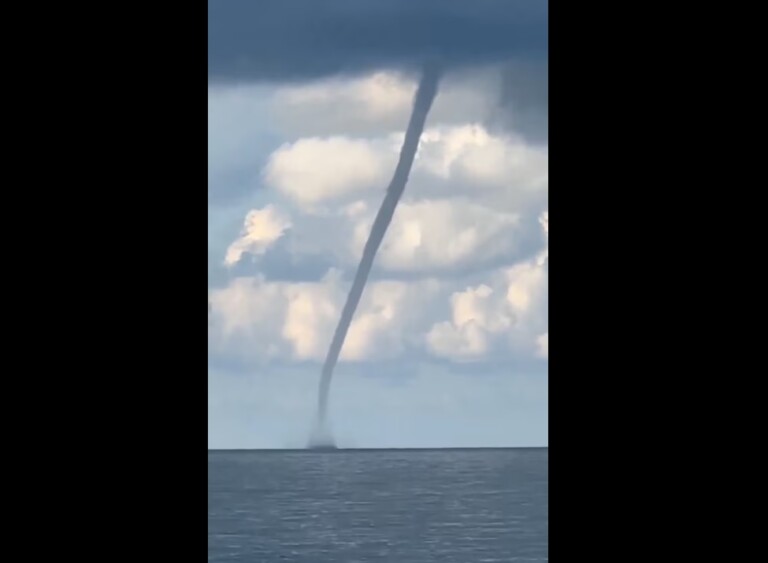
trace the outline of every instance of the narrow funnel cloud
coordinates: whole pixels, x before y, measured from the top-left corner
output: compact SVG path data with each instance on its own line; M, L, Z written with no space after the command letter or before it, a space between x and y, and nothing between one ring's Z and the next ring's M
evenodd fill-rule
M428 64L423 70L419 86L415 98L413 109L395 172L374 222L352 285L329 349L322 371L319 391L317 420L314 435L310 442L310 447L333 447L333 441L326 425L328 398L333 372L354 314L361 297L378 249L394 214L397 205L406 185L426 119L436 94L440 75L440 67L435 64Z

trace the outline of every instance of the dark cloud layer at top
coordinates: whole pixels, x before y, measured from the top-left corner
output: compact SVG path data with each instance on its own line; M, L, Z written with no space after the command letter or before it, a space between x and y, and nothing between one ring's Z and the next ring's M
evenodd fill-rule
M547 0L208 0L208 81L221 82L251 80L297 80L344 72L355 72L378 68L411 68L422 63L425 57L440 56L449 67L497 62L516 58L539 59L547 56Z

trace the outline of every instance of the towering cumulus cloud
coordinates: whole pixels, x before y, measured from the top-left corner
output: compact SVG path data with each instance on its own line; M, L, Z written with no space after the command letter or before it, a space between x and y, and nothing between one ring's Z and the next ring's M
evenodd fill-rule
M335 332L322 370L319 390L317 422L310 446L332 445L332 440L327 428L327 416L328 398L333 372L354 314L363 292L377 252L393 216L399 200L405 188L428 113L435 97L440 76L440 68L436 63L430 63L424 67L396 170L374 222L352 285Z

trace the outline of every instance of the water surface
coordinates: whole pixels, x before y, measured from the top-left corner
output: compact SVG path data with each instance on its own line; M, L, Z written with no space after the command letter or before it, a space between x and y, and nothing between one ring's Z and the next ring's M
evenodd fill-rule
M359 562L428 563L534 562L547 561L547 499L548 449L464 449L460 450L342 450L331 452L291 451L209 451L208 462L208 562L280 562L332 563Z

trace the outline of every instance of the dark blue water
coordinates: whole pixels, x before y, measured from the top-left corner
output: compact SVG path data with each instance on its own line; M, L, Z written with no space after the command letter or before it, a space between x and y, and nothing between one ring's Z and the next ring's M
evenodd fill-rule
M547 507L548 449L474 450L350 450L333 452L277 451L208 452L208 562L281 562L332 563L373 562L416 563L426 562L459 563L547 561Z

